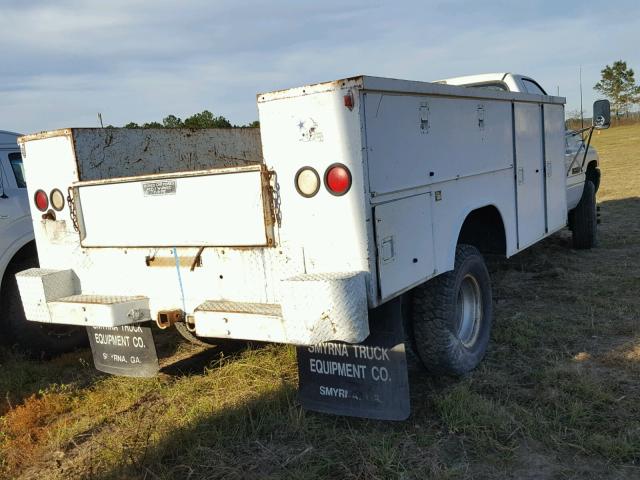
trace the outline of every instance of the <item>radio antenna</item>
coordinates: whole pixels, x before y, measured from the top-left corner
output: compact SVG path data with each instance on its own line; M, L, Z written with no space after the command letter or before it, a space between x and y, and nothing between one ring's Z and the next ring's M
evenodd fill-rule
M579 76L580 96L580 105L581 123L581 127L583 130L584 126L583 105L583 100L582 79L582 65L580 65L579 70Z

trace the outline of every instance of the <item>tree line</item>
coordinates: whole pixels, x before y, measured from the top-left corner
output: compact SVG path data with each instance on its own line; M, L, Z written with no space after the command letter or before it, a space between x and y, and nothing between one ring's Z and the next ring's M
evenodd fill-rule
M259 127L259 121L255 121L245 125L233 125L223 116L216 116L207 109L201 112L191 115L183 120L175 115L171 114L163 118L161 122L154 121L144 123L140 125L135 122L130 122L123 126L126 128L193 128L197 129L202 128L252 128Z

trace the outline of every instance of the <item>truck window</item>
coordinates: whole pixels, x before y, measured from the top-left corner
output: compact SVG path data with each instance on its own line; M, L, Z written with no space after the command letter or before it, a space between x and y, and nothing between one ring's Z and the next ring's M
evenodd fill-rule
M469 85L465 85L466 87L473 88L477 88L494 91L508 91L507 87L504 83L500 82L494 82L490 83L477 84Z
M538 85L535 81L523 78L522 81L525 88L527 92L528 93L540 95L546 95L546 93L539 84Z
M26 185L24 173L23 163L21 155L19 152L13 152L8 154L8 158L14 174L18 188L26 188Z

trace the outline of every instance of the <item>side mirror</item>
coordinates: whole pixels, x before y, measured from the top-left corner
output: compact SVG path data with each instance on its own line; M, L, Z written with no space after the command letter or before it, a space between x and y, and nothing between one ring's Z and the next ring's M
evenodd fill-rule
M593 126L597 129L605 129L609 128L611 122L610 109L610 102L607 100L596 100L593 105Z

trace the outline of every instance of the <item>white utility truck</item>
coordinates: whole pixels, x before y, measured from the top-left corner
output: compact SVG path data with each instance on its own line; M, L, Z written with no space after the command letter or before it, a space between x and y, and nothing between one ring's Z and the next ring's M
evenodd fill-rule
M86 336L82 330L62 325L53 326L26 322L15 279L15 273L26 268L37 266L37 256L29 204L22 159L17 141L20 134L7 131L0 131L0 327L0 342L7 344L17 343L35 355L43 353L59 353L86 342Z
M23 271L16 276L27 318L37 322L87 326L98 369L130 375L152 374L158 361L145 325L154 319L161 328L175 324L183 334L199 340L241 339L298 344L301 403L311 409L382 418L406 418L409 410L404 344L409 345L430 371L462 375L478 365L487 348L492 320L491 283L482 254L513 255L568 225L566 165L563 97L362 76L257 95L260 130L114 129L65 129L24 136L20 140L29 185L36 239L42 268ZM595 103L597 128L608 127L608 102Z

